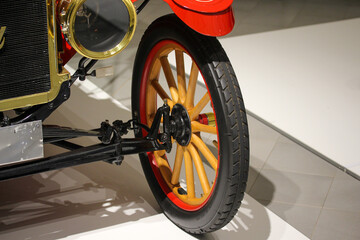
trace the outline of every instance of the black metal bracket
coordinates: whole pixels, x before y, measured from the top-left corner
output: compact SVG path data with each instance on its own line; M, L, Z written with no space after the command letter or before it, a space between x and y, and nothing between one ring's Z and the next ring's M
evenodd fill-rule
M164 105L158 109L155 115L152 125L148 134L145 138L145 139L150 140L159 140L162 144L165 150L169 153L171 150L172 146L171 142L170 121L170 108L166 101L165 101ZM162 117L163 119L163 131L159 132L161 120Z
M98 60L92 59L91 60L85 57L84 57L79 61L78 68L71 78L71 84L73 84L79 77L79 80L84 81L86 78L86 76L94 76L95 72L93 71L92 73L88 73L92 67L96 64ZM89 60L89 62L85 67L86 62L88 62Z
M44 120L53 112L63 103L70 97L70 88L71 86L69 81L65 81L67 82L62 83L60 90L56 98L52 101L48 103L34 106L30 108L23 113L16 117L9 120L10 125L14 125L27 122L39 120Z

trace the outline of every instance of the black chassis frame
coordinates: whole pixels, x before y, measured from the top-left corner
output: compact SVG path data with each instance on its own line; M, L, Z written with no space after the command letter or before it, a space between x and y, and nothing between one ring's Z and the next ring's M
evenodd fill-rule
M88 131L57 126L49 126L43 125L43 131L44 143L50 143L66 149L70 151L50 157L7 165L0 168L0 180L6 180L14 178L33 174L97 161L103 161L114 164L120 165L124 158L124 155L144 153L160 150L172 151L171 137L181 130L177 129L174 118L170 116L170 108L166 102L157 111L152 125L150 128L134 120L130 120L126 122L119 120L114 121L112 125L107 121L102 122L100 128ZM95 71L89 74L89 70L96 64L97 60L90 60L85 67L85 63L90 59L82 58L79 63L78 69L74 74L69 81L64 82L57 97L52 101L48 103L31 107L18 116L12 119L2 116L1 126L5 126L40 120L44 121L48 116L70 97L70 86L78 79L85 80L86 76L95 75ZM87 136L98 137L102 143L84 147L67 140ZM142 138L123 138L121 137L129 132L127 130L141 129L149 134ZM160 129L161 117L163 121L162 129Z

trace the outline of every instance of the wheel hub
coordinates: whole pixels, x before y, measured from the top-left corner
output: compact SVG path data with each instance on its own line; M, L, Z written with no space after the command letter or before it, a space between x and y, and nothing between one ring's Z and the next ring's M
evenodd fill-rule
M171 116L171 122L170 120L171 128L171 132L173 137L179 144L183 146L187 146L189 144L191 137L191 123L190 118L186 109L183 105L179 104L175 104L172 109Z

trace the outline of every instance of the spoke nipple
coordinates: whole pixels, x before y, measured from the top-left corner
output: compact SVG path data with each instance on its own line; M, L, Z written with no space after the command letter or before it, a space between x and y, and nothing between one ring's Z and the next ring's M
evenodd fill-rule
M185 110L182 111L182 116L185 117L186 117L187 114Z

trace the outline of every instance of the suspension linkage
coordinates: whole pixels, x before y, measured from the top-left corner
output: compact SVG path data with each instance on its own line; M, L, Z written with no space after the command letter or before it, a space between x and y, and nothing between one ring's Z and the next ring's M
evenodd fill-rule
M163 106L158 109L152 124L150 128L143 124L139 123L136 119L132 119L126 122L119 120L114 121L111 126L108 120L101 123L101 127L97 130L101 133L99 139L105 145L116 143L118 143L116 148L115 155L117 158L113 163L120 165L125 155L163 150L170 152L172 146L171 142L170 123L170 108L165 101ZM129 132L129 130L140 129L140 128L145 130L148 133L146 137L142 138L121 138ZM163 128L160 132L160 126L162 117L163 119Z

